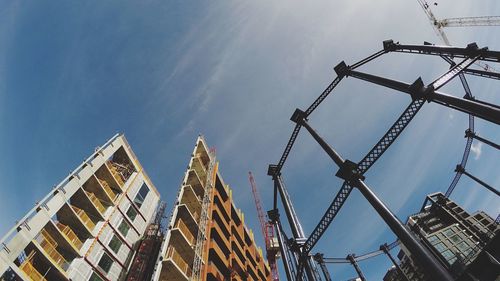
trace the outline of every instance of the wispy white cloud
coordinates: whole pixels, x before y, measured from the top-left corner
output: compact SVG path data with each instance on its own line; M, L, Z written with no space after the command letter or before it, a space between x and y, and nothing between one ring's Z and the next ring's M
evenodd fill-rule
M474 159L477 160L480 158L482 151L482 147L483 143L481 142L474 142L471 146L471 151L474 155Z

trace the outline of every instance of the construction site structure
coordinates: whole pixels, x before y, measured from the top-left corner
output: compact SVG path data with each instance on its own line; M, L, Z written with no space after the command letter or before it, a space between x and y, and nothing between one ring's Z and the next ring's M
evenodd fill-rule
M154 221L149 225L145 235L139 244L138 249L128 272L126 280L131 281L151 280L151 279L162 242L165 234L164 223L166 204L165 202L160 202Z
M169 222L167 233L162 244L160 254L152 280L172 281L203 280L272 280L270 268L263 256L262 249L257 246L254 240L253 232L245 226L243 213L235 205L233 200L232 191L222 178L218 164L215 160L214 150L209 150L204 138L200 136L197 140L181 185Z
M155 214L159 201L160 195L142 167L123 134L117 134L102 146L95 149L94 153L72 172L45 197L2 238L0 252L0 280L31 280L35 281L84 280L100 281L109 280L124 280L136 251L138 243L144 235Z
M266 252L266 256L270 266L274 281L279 281L279 275L276 262L276 259L279 258L279 250L280 252L278 241L274 233L274 228L272 224L264 213L260 197L255 180L251 172L249 172L249 180L254 198L262 234L265 241Z
M457 280L496 280L500 274L500 225L485 212L480 211L470 214L454 202L441 193L435 193L427 196L420 213L412 215L408 218L407 225L414 235L420 239L422 243L453 276ZM398 281L415 280L420 281L431 280L417 264L409 251L403 245L398 255L400 271L394 267L389 269L383 281Z

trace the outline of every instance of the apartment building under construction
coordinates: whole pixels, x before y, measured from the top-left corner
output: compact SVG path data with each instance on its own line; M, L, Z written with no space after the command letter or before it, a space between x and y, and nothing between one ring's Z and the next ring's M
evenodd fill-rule
M155 213L160 197L158 192L142 168L124 136L117 134L105 144L99 148L74 171L58 185L23 218L14 227L1 241L0 256L0 280L31 280L35 281L46 280L54 281L65 280L124 280L137 247Z
M154 280L170 281L197 280L271 280L270 267L264 259L261 248L256 246L252 231L245 226L243 213L236 207L232 198L232 191L224 182L215 159L215 153L209 150L203 138L199 137L197 141L181 186L170 219L169 228L162 246L160 257L154 276Z

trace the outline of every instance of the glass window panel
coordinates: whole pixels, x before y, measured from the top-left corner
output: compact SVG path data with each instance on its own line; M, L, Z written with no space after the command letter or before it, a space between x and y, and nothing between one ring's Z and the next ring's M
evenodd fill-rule
M144 202L144 201L146 197L149 192L149 187L145 184L144 183L141 187L134 200L134 202L137 206L139 208L141 207Z
M470 248L468 244L464 241L463 241L459 243L458 242L457 247L462 251L464 251L468 249L469 248Z
M439 240L438 239L435 235L430 236L428 237L428 241L432 244L436 244L434 243Z
M93 272L91 276L88 281L103 281L97 273Z
M127 222L123 219L118 228L118 229L123 236L126 236L127 234L130 229L130 227Z
M444 252L442 251L446 250L446 248L443 243L439 242L441 243L437 243L436 245L433 246L440 252Z
M113 261L109 255L105 253L103 253L103 254L98 264L98 265L104 272L108 273L113 263Z
M137 213L134 208L133 206L129 206L129 207L126 213L128 217L129 217L132 222L134 221L137 215Z
M455 244L461 241L462 240L459 235L455 235L451 237L450 236L450 240L454 242Z
M443 232L445 236L449 237L453 235L454 233L454 231L452 229L448 229Z
M118 253L119 250L122 245L122 241L115 235L114 234L108 245L115 253Z
M450 258L454 257L454 255L450 250L446 250L442 252L442 256L446 258L445 259L449 260Z

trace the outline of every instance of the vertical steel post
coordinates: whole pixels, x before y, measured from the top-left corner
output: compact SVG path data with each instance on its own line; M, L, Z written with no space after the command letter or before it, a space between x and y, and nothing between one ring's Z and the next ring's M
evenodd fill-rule
M332 281L331 277L325 263L323 258L323 254L319 253L318 253L314 255L314 259L319 265L321 269L326 281Z
M392 256L389 251L388 247L386 243L385 243L381 245L380 248L389 258L393 264L396 268L399 274L402 278L403 279L407 281L410 281L400 266Z
M274 183L280 195L283 206L285 210L285 213L289 222L291 230L295 240L300 239L304 240L305 237L304 232L296 214L292 204L288 193L282 182L281 175L274 175L273 177ZM304 268L307 276L310 281L314 281L316 280L312 265L311 258L308 258L305 262ZM296 256L297 263L301 261L299 259L298 261ZM299 252L296 254L300 254L300 250Z
M436 258L432 255L430 251L421 244L410 232L404 225L388 208L371 190L360 178L362 178L357 171L357 168L353 168L349 160L344 161L336 151L327 143L319 135L308 123L305 118L303 112L297 109L292 117L292 121L297 122L307 129L309 132L331 158L340 168L336 175L349 181L354 186L358 188L362 194L395 234L402 243L412 254L421 267L426 269L433 280L451 281L455 279L441 266Z
M355 255L353 254L349 254L347 257L347 258L351 263L355 269L359 277L362 281L366 281L366 279L361 270L355 259Z
M288 262L289 262L290 257L288 257L288 254L284 247L287 247L284 243L282 235L281 228L279 220L273 223L275 228L279 245L285 272L288 281L293 281L294 276L292 274L290 270Z

